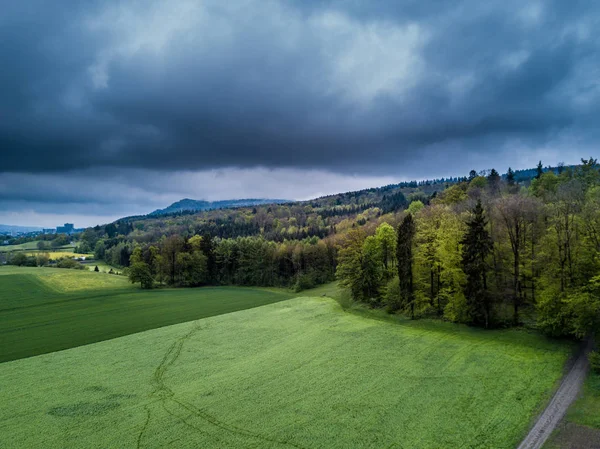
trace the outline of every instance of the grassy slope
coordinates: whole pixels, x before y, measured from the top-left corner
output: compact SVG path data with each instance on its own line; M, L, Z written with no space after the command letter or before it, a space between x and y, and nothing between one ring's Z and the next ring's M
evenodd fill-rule
M25 243L21 244L15 245L10 245L0 246L0 252L4 252L17 251L24 250L37 249L37 247L38 241L33 241Z
M166 289L150 291L143 291L129 284L125 277L99 273L60 269L2 267L0 274L0 362L56 351L169 325L271 303L289 298L293 295L283 292L258 289L227 287L194 289Z
M44 447L242 447L402 447L407 448L476 447L513 448L526 431L533 415L548 398L560 377L570 346L547 341L538 335L515 331L483 331L442 323L374 320L343 311L335 301L323 297L294 299L266 306L149 331L70 350L0 364L0 377L8 388L0 389L0 446L15 448Z
M100 272L104 273L108 273L111 269L115 272L121 272L124 270L121 268L115 267L108 264L102 261L101 261L93 260L95 261L88 263L83 264L88 267L89 270L93 271L96 266L98 266Z

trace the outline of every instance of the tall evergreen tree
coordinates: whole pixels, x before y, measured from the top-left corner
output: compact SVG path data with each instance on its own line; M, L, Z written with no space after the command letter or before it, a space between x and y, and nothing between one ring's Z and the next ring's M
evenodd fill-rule
M210 234L206 233L202 238L200 242L200 249L206 258L207 271L208 281L210 283L216 283L216 264L215 243Z
M409 308L411 317L414 319L415 300L413 278L413 243L416 232L416 226L412 214L408 213L399 226L397 236L398 238L396 250L397 254L397 266L399 279L400 301L400 305Z
M496 183L500 181L500 176L498 172L493 167L487 177L487 178L490 183Z
M464 291L471 323L480 326L489 327L491 316L491 298L487 286L487 267L486 258L491 253L493 242L486 228L487 222L480 199L473 210L473 217L467 224L467 231L461 243L463 244L462 263L467 279Z
M506 177L508 185L511 187L515 185L515 174L511 167L509 167L507 172L507 176Z
M498 193L501 179L500 175L496 169L492 168L488 176L487 175L488 186L492 193Z
M540 160L536 168L536 174L535 179L540 179L543 173L543 168L542 161Z

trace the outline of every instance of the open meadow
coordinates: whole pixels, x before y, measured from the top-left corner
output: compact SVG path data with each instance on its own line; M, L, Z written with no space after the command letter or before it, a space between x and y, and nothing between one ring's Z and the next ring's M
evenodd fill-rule
M30 241L32 242L27 242L22 244L10 245L4 245L0 246L0 252L10 252L14 251L33 250L38 250L37 245L39 241Z
M114 275L104 293L77 295L90 289L77 290L92 273L77 273L81 281L69 286L56 278L56 292L51 291L43 275L15 274L16 268L0 279L2 303L13 311L2 310L2 332L6 332L5 318L14 312L9 333L21 335L1 350L5 351L31 337L39 343L19 349L23 353L86 342L86 335L103 322L107 329L95 335L98 340L111 337L110 321L122 332L157 324L156 317L173 314L171 319L194 318L223 313L223 304L267 305L151 330L85 346L0 364L3 387L0 391L0 447L23 448L137 447L142 448L183 447L274 447L321 448L372 447L429 448L451 447L514 448L556 386L572 347L521 330L484 331L442 322L377 319L343 310L337 302L327 297L301 297L281 302L283 293L257 289L211 288L148 292L134 291ZM68 330L82 320L82 333ZM322 294L333 290L327 287L306 294ZM47 326L54 328L42 338L38 333ZM196 302L204 305L202 312L189 304ZM11 285L12 299L7 301L7 285ZM60 295L74 295L61 303ZM41 295L30 297L35 288Z
M39 241L37 240L21 244L13 245L6 245L0 246L0 252L24 251L28 251L32 250L37 253L38 249L38 245ZM75 248L75 244L66 244L68 245L61 246L57 248L53 248L48 251L71 251Z
M0 268L0 361L12 360L83 345L159 327L262 305L290 298L291 294L281 291L252 288L222 287L223 288L141 290L131 285L126 277L86 271L49 268L7 267Z

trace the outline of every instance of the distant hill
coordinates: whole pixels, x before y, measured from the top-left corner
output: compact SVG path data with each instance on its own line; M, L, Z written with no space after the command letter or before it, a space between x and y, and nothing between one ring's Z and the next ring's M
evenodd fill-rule
M133 229L132 224L144 221L146 232L156 227L156 232L162 234L166 225L161 221L168 216L195 216L198 234L206 233L223 238L263 234L269 239L297 238L301 239L315 235L321 237L335 233L337 222L347 218L355 217L370 209L377 208L381 214L393 213L406 208L412 201L419 200L427 204L431 198L454 184L468 182L468 176L455 176L420 180L405 181L394 184L328 195L304 201L290 201L278 199L249 199L214 201L183 199L164 209L157 210L147 215L129 216L121 218L114 223L121 226L119 233L126 236L129 232L127 228ZM276 227L271 223L263 223L261 214L256 214L252 211L243 212L243 208L250 207L269 214L267 205L279 205L272 210L279 210L280 214L273 212L280 223ZM528 185L537 174L537 168L514 170L516 181L522 185ZM315 213L321 219L329 224L325 226L309 226L306 222L306 214ZM293 235L273 236L278 232L277 228L286 227L289 217L294 217L295 223L288 224L297 232ZM542 170L558 173L577 166L561 166L554 167L546 166ZM256 222L248 222L247 217L237 223L235 219L241 214L250 213L257 218ZM483 170L477 173L480 176L488 176L492 170ZM173 226L175 222L183 226L183 222L171 221L169 226ZM501 177L506 179L506 172ZM188 218L185 226L189 226ZM359 218L360 222L367 218ZM281 209L287 209L284 213Z
M228 200L216 201L194 200L186 198L176 202L164 209L159 209L147 215L152 216L158 216L182 212L189 211L201 211L219 209L223 209L270 204L282 204L292 202L288 200L278 199L246 199Z
M15 232L15 233L19 232L24 233L31 232L42 231L43 228L39 227L26 226L6 225L0 224L0 233L10 233Z

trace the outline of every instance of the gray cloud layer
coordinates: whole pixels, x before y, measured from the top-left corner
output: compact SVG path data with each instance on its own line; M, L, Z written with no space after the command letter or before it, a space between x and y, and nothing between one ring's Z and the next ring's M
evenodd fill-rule
M597 140L600 100L599 7L587 2L462 1L458 2L324 1L207 0L92 2L5 2L0 19L0 60L4 62L0 75L0 188L9 173L51 174L75 180L74 172L86 171L99 180L127 176L132 192L144 185L139 169L159 173L254 167L287 168L410 178L464 173L469 168L519 166L548 155L570 162L593 150ZM101 195L42 192L24 187L10 199L31 202L107 202Z

